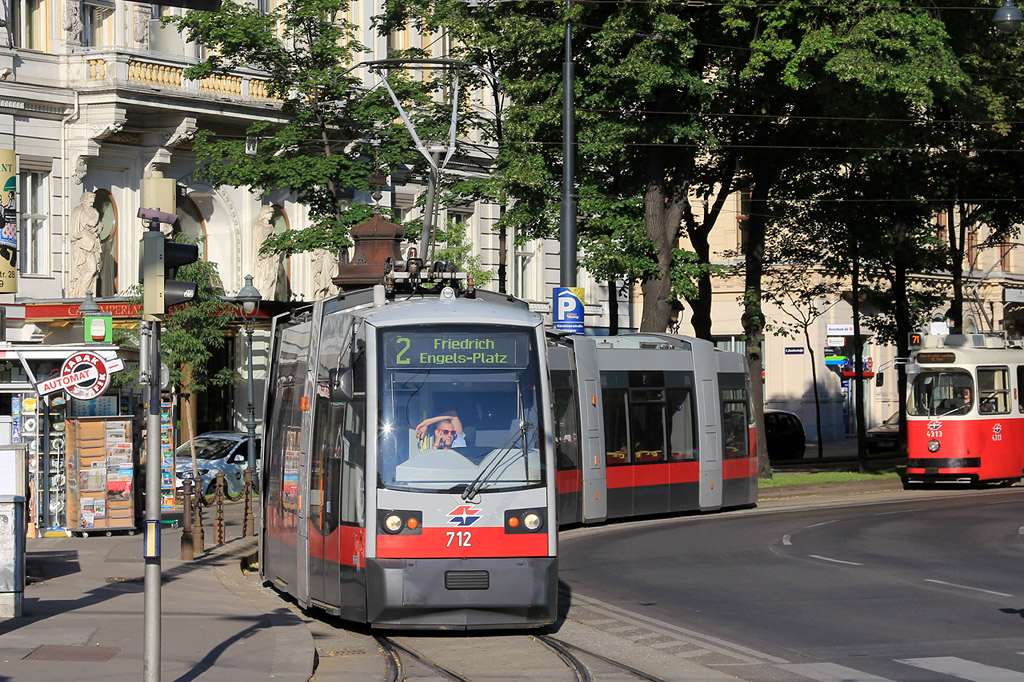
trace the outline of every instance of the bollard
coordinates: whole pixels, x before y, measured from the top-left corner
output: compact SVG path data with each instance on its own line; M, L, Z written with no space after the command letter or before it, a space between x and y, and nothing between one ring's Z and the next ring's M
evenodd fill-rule
M193 550L196 555L205 552L205 541L202 523L202 509L204 500L201 494L201 480L193 496L194 503L193 506L194 519L193 517L192 536Z
M255 535L254 530L254 521L252 505L252 493L253 485L251 468L247 468L244 472L244 496L245 502L243 528L242 537L250 537Z
M215 529L215 543L222 546L225 542L224 499L225 480L223 472L218 471L216 475L216 489L215 498L216 506Z
M17 495L0 495L0 618L14 618L23 616L23 599L25 580L25 498Z
M183 482L183 503L184 507L183 518L183 529L180 542L181 552L181 559L189 561L194 559L194 552L192 534L192 479L185 479Z

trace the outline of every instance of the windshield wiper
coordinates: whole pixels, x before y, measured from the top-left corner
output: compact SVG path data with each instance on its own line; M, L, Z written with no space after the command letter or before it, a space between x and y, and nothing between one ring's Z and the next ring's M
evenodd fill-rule
M519 432L510 439L506 445L501 447L505 450L498 456L493 458L492 462L486 466L460 495L464 501L470 500L491 477L514 451L524 457L527 453L527 442L526 435L534 427L530 422L521 421ZM522 449L516 450L515 445L521 438L523 442Z

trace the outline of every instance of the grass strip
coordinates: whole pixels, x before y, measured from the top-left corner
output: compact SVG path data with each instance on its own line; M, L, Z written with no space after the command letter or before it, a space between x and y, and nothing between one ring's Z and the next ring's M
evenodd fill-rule
M899 479L899 472L895 469L886 469L864 474L854 471L793 472L795 473L774 472L771 479L759 479L758 485L762 488L801 485L847 482L875 481L887 479Z

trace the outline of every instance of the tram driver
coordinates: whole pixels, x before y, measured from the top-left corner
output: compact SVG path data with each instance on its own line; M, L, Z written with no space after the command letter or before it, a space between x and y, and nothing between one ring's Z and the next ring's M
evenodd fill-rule
M426 437L428 429L432 427L433 441L433 449L444 450L442 449L464 448L467 444L461 420L453 410L434 417L426 418L417 425L415 432L418 439L422 440Z
M967 387L964 387L960 396L954 398L954 411L960 414L966 414L970 411L972 402L971 399L971 388Z

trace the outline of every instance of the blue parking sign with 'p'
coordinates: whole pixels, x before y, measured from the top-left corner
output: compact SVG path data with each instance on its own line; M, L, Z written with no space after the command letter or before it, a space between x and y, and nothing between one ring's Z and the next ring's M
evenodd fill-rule
M580 287L556 287L553 293L553 321L555 328L573 333L583 333L584 327L584 306L583 302L584 290Z

